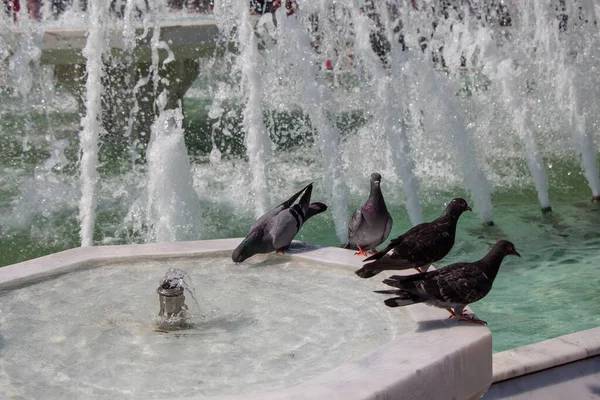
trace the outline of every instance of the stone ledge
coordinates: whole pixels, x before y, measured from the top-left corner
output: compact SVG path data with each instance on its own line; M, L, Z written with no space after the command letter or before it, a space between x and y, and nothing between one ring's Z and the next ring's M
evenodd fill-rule
M600 327L598 327L521 347L515 349L493 354L493 379L494 383L514 378L580 360L600 355Z

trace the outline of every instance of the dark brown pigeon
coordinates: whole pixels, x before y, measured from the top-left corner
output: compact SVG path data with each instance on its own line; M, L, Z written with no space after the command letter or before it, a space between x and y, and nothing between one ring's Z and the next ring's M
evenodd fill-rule
M311 183L272 210L268 212L257 220L251 228L249 234L232 253L232 260L235 262L241 262L250 257L256 254L263 253L268 253L273 251L282 252L289 247L293 239L303 225L309 218L326 210L327 206L320 202L310 203L312 188L312 183ZM295 201L304 191L304 193L298 203L292 206Z
M500 266L505 256L510 255L521 256L510 241L500 240L492 248L481 260L472 263L466 262L455 263L439 269L429 272L405 276L394 275L382 282L399 289L376 291L376 293L397 295L384 301L388 307L398 307L423 302L429 305L445 309L450 312L451 318L455 318L481 324L486 324L486 322L462 313L466 306L483 298L489 293Z
M380 186L382 176L378 173L372 173L370 183L370 193L369 197L364 205L355 210L349 221L348 230L348 244L344 247L359 250L355 255L368 255L364 250L370 250L376 253L376 247L387 239L391 230L393 221L391 216L387 209Z
M363 278L369 278L385 270L402 270L414 268L421 272L421 267L426 267L446 256L454 245L456 229L458 219L463 212L471 209L463 198L455 198L449 203L441 216L432 222L424 223L415 226L402 235L391 241L384 250L365 259L364 261L374 261L365 265L354 273ZM391 250L391 254L386 254Z

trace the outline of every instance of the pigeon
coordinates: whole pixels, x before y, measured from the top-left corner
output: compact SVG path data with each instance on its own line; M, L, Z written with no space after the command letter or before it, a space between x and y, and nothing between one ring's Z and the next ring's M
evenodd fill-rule
M424 223L415 226L402 235L392 240L385 249L367 258L362 262L375 260L354 272L360 277L369 278L376 275L384 270L403 270L413 268L422 273L421 267L427 267L432 263L440 260L447 255L454 245L457 221L463 212L471 209L463 198L455 198L449 203L441 216L432 222ZM391 254L386 254L391 250Z
M484 325L488 323L462 312L466 306L483 298L489 293L500 266L505 256L510 255L520 256L512 242L505 240L499 240L481 260L474 262L463 262L455 263L433 271L405 276L394 275L382 282L399 289L375 291L376 293L396 295L384 301L388 307L398 307L423 302L429 305L445 309L450 312L450 318L454 318Z
M364 249L369 249L375 253L377 252L376 247L386 240L391 230L393 221L391 216L387 209L380 187L381 177L380 173L372 173L370 180L370 193L369 197L364 205L355 210L349 221L348 230L348 242L344 247L359 250L355 255L368 255Z
M304 188L276 207L259 218L251 228L249 233L236 249L232 252L232 260L235 262L241 262L250 257L256 254L263 253L268 253L276 250L279 253L288 248L295 236L306 221L313 216L325 211L328 207L324 204L318 202L310 203L310 199L312 190L312 182ZM298 203L292 206L295 201L304 191L304 193Z

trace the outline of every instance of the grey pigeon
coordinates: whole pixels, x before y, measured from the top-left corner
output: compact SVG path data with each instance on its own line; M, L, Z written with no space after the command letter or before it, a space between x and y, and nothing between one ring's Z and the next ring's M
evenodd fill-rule
M421 272L421 267L427 267L432 263L440 260L448 254L454 244L457 223L458 219L463 212L471 209L463 198L454 198L447 206L443 214L434 221L420 224L415 226L402 235L392 240L384 250L365 259L364 261L374 261L365 265L354 273L363 278L369 278L385 270L402 270L414 268ZM391 250L391 254L386 254Z
M394 275L382 282L399 289L393 290L374 291L377 293L395 295L395 297L385 300L385 304L390 307L397 307L423 302L429 305L445 309L451 313L450 317L481 324L487 323L477 318L468 316L462 312L466 306L483 298L489 293L500 266L505 256L510 255L521 256L510 241L499 240L483 258L475 262L461 262L452 264L434 271L405 276Z
M252 226L248 235L232 253L232 260L235 262L241 262L250 257L256 254L276 251L281 252L289 247L293 239L303 225L309 218L326 210L327 206L320 202L310 203L310 199L312 190L312 182L310 184L273 209L262 216ZM304 191L304 193L298 203L292 206L295 201Z
M372 173L370 180L370 193L369 197L364 205L355 210L349 221L348 230L348 242L344 248L359 250L355 255L368 255L364 250L370 250L376 253L376 247L387 239L391 230L393 222L392 218L387 209L380 186L382 176L378 173Z

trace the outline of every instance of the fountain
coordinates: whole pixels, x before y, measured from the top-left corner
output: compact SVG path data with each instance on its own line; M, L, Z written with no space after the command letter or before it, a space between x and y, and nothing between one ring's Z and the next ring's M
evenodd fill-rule
M243 237L256 217L311 180L315 182L313 199L326 202L331 210L301 229L297 239L335 247L344 242L350 213L365 199L369 174L378 170L384 177L382 188L395 223L390 239L416 224L437 217L446 202L457 195L467 199L477 214L460 219L456 247L441 264L478 258L497 238L511 238L523 255L520 266L504 265L491 294L474 307L485 314L494 335L495 352L595 326L600 322L593 312L564 324L552 323L595 308L581 305L593 296L594 266L597 262L600 185L598 169L598 86L595 81L600 35L594 5L583 0L568 0L560 11L542 1L500 3L497 9L480 0L461 6L415 8L410 2L382 1L359 8L353 1L321 2L297 1L298 8L289 15L283 6L271 14L255 15L247 10L245 1L217 1L212 15L171 9L167 1L123 1L120 13L100 1L90 0L84 10L77 1L56 16L42 6L39 22L29 18L24 6L16 17L0 12L0 176L0 265L4 266L84 245L72 254L96 262L90 254L136 252L136 244L156 243L151 258L185 240ZM574 298L556 312L545 306L546 287L551 287L555 298ZM564 273L571 264L579 269L576 281ZM508 329L506 319L520 321ZM189 329L166 334L188 335ZM538 289L525 300L524 291ZM155 276L149 290L155 296ZM161 264L160 273L172 265Z
M2 395L19 394L26 397L87 396L98 398L139 398L284 399L296 396L359 399L379 394L393 397L411 390L432 398L451 392L458 398L475 398L488 388L491 378L491 336L487 328L450 322L454 329L417 330L420 323L447 325L445 312L421 305L417 312L382 309L371 292L379 283L357 280L351 272L361 262L346 250L295 243L288 256L255 256L245 265L233 265L229 255L239 240L225 240L79 248L0 269L2 352L0 380ZM156 314L156 290L160 298L160 312ZM164 273L168 269L156 289L156 279ZM22 338L25 331L30 333L32 340ZM194 278L196 294L189 278ZM422 341L430 345L417 346Z

